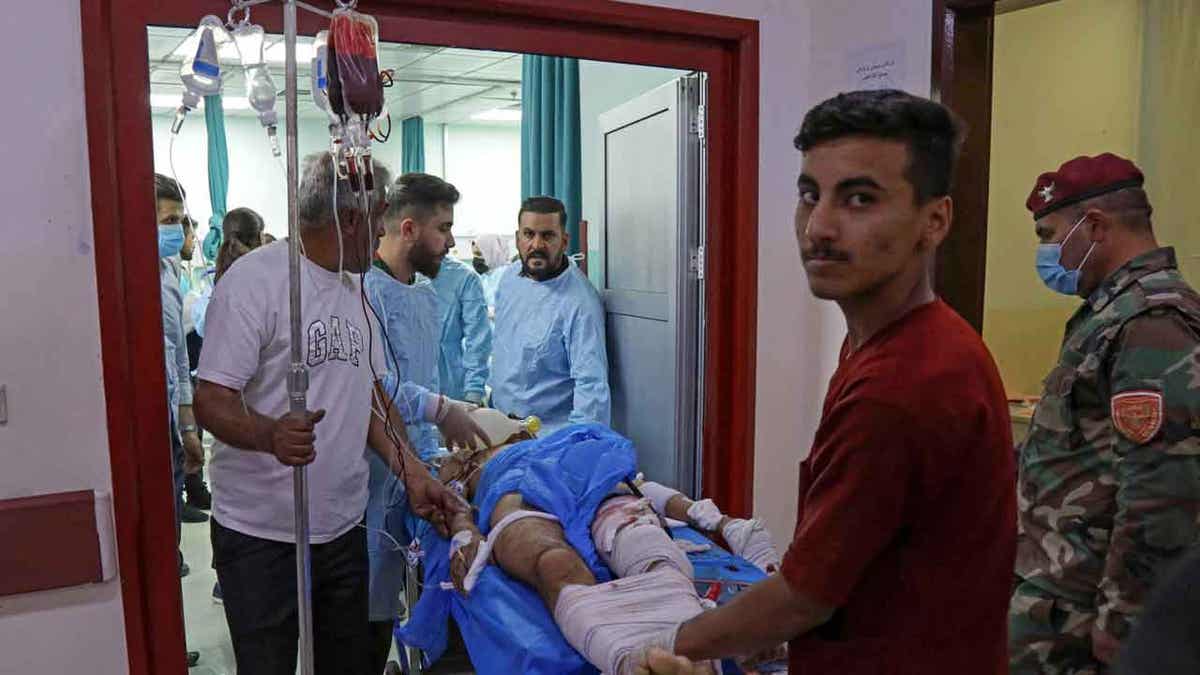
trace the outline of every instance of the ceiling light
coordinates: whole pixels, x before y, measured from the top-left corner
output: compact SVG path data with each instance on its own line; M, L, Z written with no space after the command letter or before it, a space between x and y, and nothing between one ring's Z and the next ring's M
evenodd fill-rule
M471 116L471 119L482 121L520 121L522 117L521 109L509 108L497 108L477 113Z

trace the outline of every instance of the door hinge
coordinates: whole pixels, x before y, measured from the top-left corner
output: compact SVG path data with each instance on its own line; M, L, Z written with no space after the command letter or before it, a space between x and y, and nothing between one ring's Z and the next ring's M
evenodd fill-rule
M704 143L706 138L706 105L698 105L696 117L696 131L698 138L701 143Z
M689 271L699 280L703 280L705 273L705 250L702 245L693 250L689 257Z

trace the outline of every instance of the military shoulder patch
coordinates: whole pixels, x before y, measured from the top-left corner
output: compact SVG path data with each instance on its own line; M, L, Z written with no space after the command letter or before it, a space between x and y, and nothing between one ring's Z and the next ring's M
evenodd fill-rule
M1120 393L1113 396L1111 400L1111 415L1115 428L1128 439L1139 444L1144 444L1151 440L1161 428L1163 419L1163 398L1160 392L1148 390L1140 390Z

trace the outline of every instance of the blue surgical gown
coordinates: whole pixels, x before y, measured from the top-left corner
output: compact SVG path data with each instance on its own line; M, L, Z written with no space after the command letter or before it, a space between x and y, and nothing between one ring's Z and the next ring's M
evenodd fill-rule
M489 306L494 307L496 293L499 283L505 272L510 265L507 264L496 268L488 270L485 274L481 275L481 280L486 302Z
M509 265L498 286L495 319L496 336L491 379L492 405L503 412L519 416L538 415L543 423L544 434L568 424L595 423L610 425L610 394L606 351L604 314L600 295L571 260L568 269L555 278L541 282L521 275L521 264Z
M448 255L442 261L438 275L431 281L441 302L442 316L440 338L439 376L443 394L457 400L464 400L469 393L482 400L488 376L488 362L492 349L492 330L488 315L488 307L479 275L467 264Z
M437 364L440 315L438 298L428 281L423 279L411 285L401 283L380 269L373 267L365 276L364 287L369 302L382 321L386 336L384 350L387 355L387 373L381 381L407 426L408 435L415 451L426 461L441 454L438 430L434 424L425 421L425 405L429 393L439 391L439 376ZM402 590L405 572L404 547L411 538L405 524L407 500L403 485L376 453L367 449L370 470L367 515L370 585L369 612L371 621L387 621L398 616L401 608L399 597Z

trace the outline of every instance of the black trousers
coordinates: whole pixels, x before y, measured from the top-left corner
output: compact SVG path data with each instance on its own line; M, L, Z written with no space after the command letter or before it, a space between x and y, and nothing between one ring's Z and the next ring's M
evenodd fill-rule
M224 598L224 605L239 675L294 675L297 667L298 623L294 545L257 538L226 528L213 519L210 525L215 567ZM365 529L357 527L329 543L311 545L311 564L315 673L319 675L369 675L372 644L368 623L368 559Z

